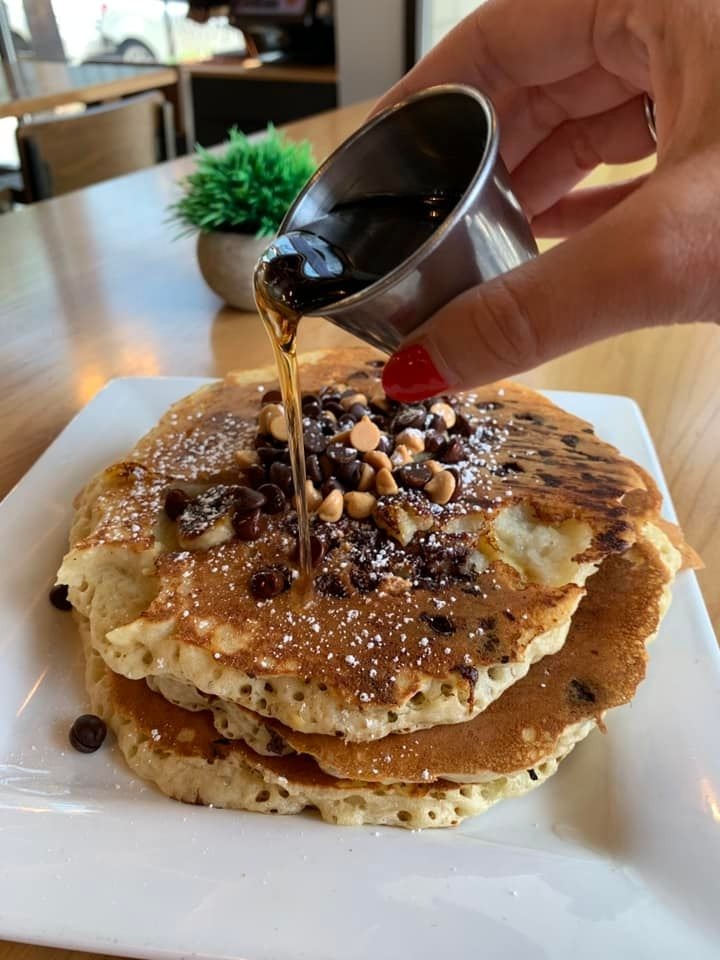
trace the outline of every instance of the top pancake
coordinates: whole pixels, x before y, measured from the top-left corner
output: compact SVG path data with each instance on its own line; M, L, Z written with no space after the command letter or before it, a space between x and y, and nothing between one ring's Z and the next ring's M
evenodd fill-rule
M288 580L293 571L294 512L262 518L262 538L249 543L234 536L228 514L238 486L248 483L248 469L238 467L238 448L251 450L261 396L275 382L265 371L233 375L176 404L125 460L97 477L79 498L71 550L58 577L71 585L71 601L90 619L94 644L114 669L133 677L171 675L307 732L339 734L354 740L373 739L394 731L463 721L486 707L539 657L560 649L587 575L608 555L622 553L635 541L640 524L657 510L660 497L644 473L595 436L591 427L531 391L513 384L494 385L454 400L451 465L462 484L457 498L442 506L422 491L406 489L378 499L373 518L326 523L315 518L314 529L328 547L318 571L318 590L311 606L299 610L290 591L260 603L249 594L248 581L254 572L280 567ZM365 351L326 355L301 363L304 390L339 382L366 395L383 428L395 434L429 412L399 410L382 398L377 367ZM172 522L162 509L168 489L179 487L198 499L192 525Z

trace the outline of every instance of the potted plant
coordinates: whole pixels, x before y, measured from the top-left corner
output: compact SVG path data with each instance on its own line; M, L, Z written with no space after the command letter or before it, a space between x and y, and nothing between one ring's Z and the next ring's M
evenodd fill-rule
M264 138L251 140L235 128L230 131L228 146L221 152L212 152L198 146L196 169L180 183L183 194L170 208L172 216L190 232L198 231L197 254L200 270L208 286L230 305L246 310L254 310L253 271L258 258L276 232L287 210L315 168L309 142L291 142L271 126Z

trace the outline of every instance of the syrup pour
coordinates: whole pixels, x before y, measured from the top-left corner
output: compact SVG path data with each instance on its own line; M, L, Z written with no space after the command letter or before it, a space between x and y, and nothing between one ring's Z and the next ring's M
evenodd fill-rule
M458 202L459 196L434 193L419 195L376 195L337 205L330 213L300 230L289 232L275 239L262 256L255 270L254 281L256 303L273 348L287 420L292 473L297 505L300 574L296 587L302 596L309 596L313 580L310 541L310 521L305 490L306 478L303 427L296 352L297 331L301 317L361 291L397 267L432 235Z

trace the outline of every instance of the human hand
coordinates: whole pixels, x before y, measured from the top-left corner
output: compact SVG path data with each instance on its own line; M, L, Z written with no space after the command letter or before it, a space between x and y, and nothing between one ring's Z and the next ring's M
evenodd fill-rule
M720 300L720 5L702 0L489 0L445 38L377 106L382 108L418 90L446 81L473 85L491 98L498 112L502 154L516 194L538 235L571 237L528 264L461 294L425 323L387 363L383 379L388 394L401 400L414 400L448 389L467 388L519 372L595 340L643 326L717 319ZM597 164L629 162L649 155L655 148L645 117L643 94L648 91L656 104L658 164L650 176L619 184L570 192Z

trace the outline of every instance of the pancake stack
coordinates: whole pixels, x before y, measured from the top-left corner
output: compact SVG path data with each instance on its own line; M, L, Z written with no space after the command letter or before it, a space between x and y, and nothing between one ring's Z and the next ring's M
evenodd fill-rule
M384 397L380 380L382 360L364 350L310 355L301 364L308 486L304 492L313 513L314 593L308 600L293 587L297 576L297 526L284 413L271 371L232 374L177 403L125 459L94 477L77 499L75 520L58 581L67 584L86 652L88 689L93 709L112 726L129 767L178 800L270 813L295 813L311 806L333 824L391 824L414 828L452 826L503 799L530 791L554 773L562 759L603 720L607 710L630 701L645 673L647 644L657 631L677 569L694 559L678 532L659 518L660 496L648 474L596 437L592 428L526 388L508 382L407 407Z

